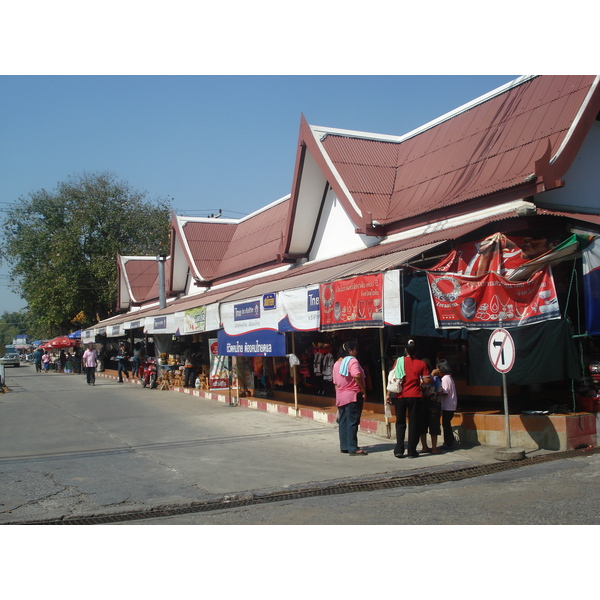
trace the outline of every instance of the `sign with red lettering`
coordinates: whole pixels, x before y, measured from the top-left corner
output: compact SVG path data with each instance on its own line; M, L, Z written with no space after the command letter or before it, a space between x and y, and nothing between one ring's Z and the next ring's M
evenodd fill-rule
M545 320L561 318L554 281L549 267L545 267L533 275L528 281L520 282L510 281L492 272L480 277L469 277L452 274L427 273L430 289L436 328L487 328L498 327L501 320L503 325L510 327L526 325Z
M383 310L383 275L379 273L374 275L364 275L320 285L320 331L343 329L384 327Z

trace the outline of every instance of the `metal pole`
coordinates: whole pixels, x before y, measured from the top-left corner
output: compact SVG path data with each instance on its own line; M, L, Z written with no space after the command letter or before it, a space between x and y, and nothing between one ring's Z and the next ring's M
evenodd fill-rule
M505 421L506 447L507 449L511 449L510 423L510 418L508 404L508 399L506 379L506 373L502 372L503 401L504 405ZM501 317L499 320L499 325L502 330L503 327L503 321Z
M160 309L166 308L166 298L165 275L165 266L166 256L164 255L157 256L158 266L159 297L159 305Z
M384 346L383 335L383 328L379 329L380 352L382 383L383 404L384 408L384 418L388 439L391 435L389 424L389 419L385 413L385 406L387 393L387 380L385 368Z
M297 365L294 365L293 369L294 401L296 417L298 414L298 399L297 376ZM292 339L292 353L296 356L295 345L295 333L293 332L291 333Z
M506 374L502 373L503 396L504 400L505 423L506 441L506 445L507 449L511 448L510 423L510 419L508 405L508 400L506 378Z

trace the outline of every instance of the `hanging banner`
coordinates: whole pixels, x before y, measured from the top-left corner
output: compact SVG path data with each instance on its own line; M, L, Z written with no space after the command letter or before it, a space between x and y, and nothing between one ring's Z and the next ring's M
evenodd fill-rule
M378 327L383 328L384 324L383 311L383 275L379 273L374 275L364 275L320 285L320 331L343 329L349 329Z
M385 325L400 325L402 321L400 291L400 271L397 269L384 272L384 300L383 304L384 310L383 312Z
M209 377L209 386L210 390L221 390L229 388L229 370L228 365L229 359L223 355L219 355L218 348L218 339L209 339L210 370Z
M583 262L583 276L584 292L586 312L586 327L588 335L600 335L600 239L596 238L583 252L582 256Z
M278 293L281 310L283 316L278 324L278 330L282 332L289 331L316 331L319 329L320 317L319 287L312 286L282 291Z
M183 318L174 314L151 317L146 317L145 320L144 333L149 334L161 334L180 335L183 328Z
M466 277L453 274L427 274L431 297L436 328L495 328L500 326L500 319L503 327L516 327L561 317L554 283L549 265L533 275L530 280L523 282L512 282L493 273L480 277Z
M182 333L187 334L205 331L206 329L206 306L199 306L201 307L194 308L184 311L184 321Z

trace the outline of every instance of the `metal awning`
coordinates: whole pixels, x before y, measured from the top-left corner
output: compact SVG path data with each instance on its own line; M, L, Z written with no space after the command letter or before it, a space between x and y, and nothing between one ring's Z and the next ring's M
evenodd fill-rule
M320 269L312 269L301 274L289 276L272 281L257 284L233 294L226 298L227 302L238 301L271 293L325 283L353 276L386 271L400 266L416 256L444 243L444 241L437 241L422 246L343 264L336 265Z

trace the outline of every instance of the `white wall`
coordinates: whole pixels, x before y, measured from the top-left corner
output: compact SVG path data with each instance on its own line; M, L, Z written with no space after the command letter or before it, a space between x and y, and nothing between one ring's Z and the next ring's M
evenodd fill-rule
M380 238L355 233L356 226L351 220L339 201L334 191L330 189L327 193L314 241L309 257L309 261L318 260L324 260L367 248L376 245L380 242Z
M540 194L535 197L535 202L539 205L549 209L579 211L600 214L600 122L595 121L571 167L564 177L565 187Z

